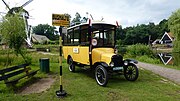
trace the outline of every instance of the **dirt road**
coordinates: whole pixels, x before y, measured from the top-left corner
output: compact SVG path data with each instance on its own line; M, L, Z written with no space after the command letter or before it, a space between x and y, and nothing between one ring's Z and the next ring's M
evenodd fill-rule
M163 77L168 79L178 84L180 84L180 70L170 69L172 68L167 68L163 67L150 64L141 62L140 63L139 61L138 66L143 68L147 70L149 70L155 73L156 74L163 76Z

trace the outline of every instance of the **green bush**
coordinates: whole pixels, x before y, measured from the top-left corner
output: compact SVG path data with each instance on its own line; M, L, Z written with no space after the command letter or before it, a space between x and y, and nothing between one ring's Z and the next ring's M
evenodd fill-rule
M142 44L137 44L129 46L127 48L127 54L128 54L133 57L141 56L146 55L149 57L154 57L153 51L149 48L149 46Z
M21 64L26 62L27 63L31 63L32 59L30 54L29 56L29 51L28 53L26 49L22 50L23 54L23 58L22 55L18 55L14 54L12 49L7 49L5 50L1 50L0 53L0 65L5 66L5 67L8 66Z
M4 57L0 56L0 65L4 66L11 65L13 61L13 58L11 57L7 58L7 56L5 57L6 56L2 56Z
M125 46L121 46L119 47L118 45L117 50L118 48L118 54L122 55L123 57L126 53L126 51L127 51Z
M120 39L116 41L118 42L117 43L116 47L118 50L118 54L119 54L123 56L125 55L127 50L126 51L126 46L125 46L123 41Z
M155 64L160 64L161 63L160 59L148 57L147 55L143 55L143 56L136 57L136 59L142 62L150 63Z
M49 41L49 44L54 45L58 45L59 44L59 40L54 40L56 41Z
M176 10L178 11L173 12L171 16L169 17L168 22L168 26L171 32L171 34L172 32L175 40L173 42L173 53L174 61L174 65L179 66L180 66L180 22L179 24L180 20L180 9Z
M140 61L150 63L157 64L161 63L160 59L155 56L153 52L148 45L140 44L130 45L126 47L122 45L120 45L118 44L117 50L118 48L118 53L120 54L125 58L134 58Z
M56 44L55 41L49 41L49 44Z

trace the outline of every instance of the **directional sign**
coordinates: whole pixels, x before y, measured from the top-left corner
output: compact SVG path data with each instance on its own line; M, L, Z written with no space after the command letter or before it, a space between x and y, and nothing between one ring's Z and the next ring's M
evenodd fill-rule
M52 25L57 26L61 26L68 27L70 22L69 16L68 16L64 14L52 14Z

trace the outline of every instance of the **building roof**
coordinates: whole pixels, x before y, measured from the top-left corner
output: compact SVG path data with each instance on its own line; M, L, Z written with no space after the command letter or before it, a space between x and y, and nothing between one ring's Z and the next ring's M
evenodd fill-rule
M46 41L50 41L49 40L46 36L40 35L32 34L32 42L35 42L42 43Z
M174 36L171 32L170 32L166 34L170 35L168 36L171 37L173 40Z
M174 39L174 35L170 32L168 34L166 31L160 40L160 43L166 35L167 35L172 42Z
M153 41L152 44L154 45L158 43L159 43L160 39L157 39Z

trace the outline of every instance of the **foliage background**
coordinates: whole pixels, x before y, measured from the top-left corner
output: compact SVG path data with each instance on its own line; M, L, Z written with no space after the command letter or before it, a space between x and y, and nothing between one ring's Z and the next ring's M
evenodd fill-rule
M144 44L148 44L149 42L151 43L155 40L159 38L160 39L163 35L165 32L169 32L168 25L168 20L164 19L160 22L160 23L156 25L155 23L151 22L148 23L150 24L138 24L135 26L123 28L122 27L121 25L117 30L117 38L118 40L122 40L122 43L128 45L140 43Z
M176 65L180 65L180 9L178 10L171 15L169 19L168 23L170 30L174 35L175 39L173 43L173 50L174 64Z

